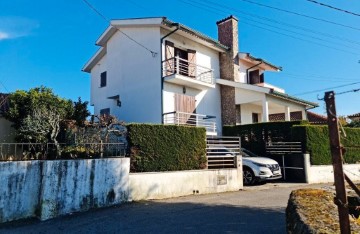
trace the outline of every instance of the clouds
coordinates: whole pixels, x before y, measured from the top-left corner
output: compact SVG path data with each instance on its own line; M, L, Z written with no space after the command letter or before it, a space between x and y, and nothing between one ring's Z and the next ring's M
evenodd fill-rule
M29 36L29 35L33 34L34 30L39 27L39 25L37 21L27 18L23 17L5 16L0 16L0 41L5 40L13 39L23 37Z

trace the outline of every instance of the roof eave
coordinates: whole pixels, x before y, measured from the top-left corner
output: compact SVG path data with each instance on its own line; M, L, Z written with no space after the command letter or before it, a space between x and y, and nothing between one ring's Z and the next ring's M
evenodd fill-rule
M102 58L106 53L106 48L102 47L90 58L90 60L83 66L82 71L89 73L90 73L92 69Z
M252 61L261 62L265 64L271 68L271 70L276 71L282 71L282 67L281 66L277 66L263 59L252 56L250 53L239 52L240 55L245 55L246 56L242 58L246 60L247 60L247 59ZM241 57L243 56L239 56Z
M319 107L319 104L317 103L311 102L301 99L285 94L277 92L278 91L271 90L269 93L269 95L271 95L275 97L281 98L285 100L287 100L300 104L305 105L307 107L312 108Z
M162 23L165 26L169 28L175 27L176 26L182 31L198 38L210 44L218 49L220 49L220 51L225 52L229 50L229 47L226 46L222 44L218 41L200 32L182 24L171 21L165 18L164 19Z

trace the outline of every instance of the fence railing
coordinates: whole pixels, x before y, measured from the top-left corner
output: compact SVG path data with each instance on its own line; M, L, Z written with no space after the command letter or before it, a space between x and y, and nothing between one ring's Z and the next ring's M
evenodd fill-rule
M216 133L217 129L216 128L215 116L211 116L199 114L180 112L174 111L176 112L172 112L164 113L163 116L164 120L164 124L184 125L189 126L200 127L204 127L209 135L209 133Z
M126 147L124 143L90 143L66 144L62 143L58 144L50 143L43 144L39 143L0 143L0 161L8 161L31 160L72 159L83 158L81 159L92 158L99 158L120 157L124 157L126 154Z
M162 62L163 76L164 77L176 74L186 76L205 83L212 84L214 83L214 79L213 70L209 68L188 61L178 57L173 57Z
M207 137L206 147L207 161L207 169L230 168L236 168L237 164L236 160L236 156L240 156L241 148L240 137L222 137L215 136L211 137Z

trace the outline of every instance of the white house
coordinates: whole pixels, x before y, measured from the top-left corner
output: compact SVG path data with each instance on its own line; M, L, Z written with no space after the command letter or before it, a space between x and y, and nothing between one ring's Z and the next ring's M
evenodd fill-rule
M97 52L83 67L83 71L91 73L91 95L90 104L94 106L94 114L111 114L127 122L178 124L205 126L208 134L221 134L222 125L247 124L257 122L269 122L269 115L283 113L286 120L290 120L290 112L302 112L302 119L306 119L306 109L315 108L317 104L286 95L284 90L268 84L264 82L264 71L280 71L281 68L248 53L240 53L238 47L238 20L232 16L217 22L218 30L218 40L213 39L197 31L179 23L173 22L164 17L112 20L111 24L99 38L96 43L100 48Z

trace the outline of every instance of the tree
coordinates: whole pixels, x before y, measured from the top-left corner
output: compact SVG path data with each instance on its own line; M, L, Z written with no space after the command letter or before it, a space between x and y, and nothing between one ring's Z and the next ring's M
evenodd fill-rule
M9 95L9 111L5 113L5 118L13 122L13 126L18 131L17 138L17 142L36 142L40 143L49 142L53 142L57 144L56 138L60 130L59 123L63 120L73 116L74 110L73 104L71 100L61 98L53 93L52 89L42 86L41 87L33 88L28 91L19 90Z
M73 103L74 107L74 109L71 119L76 121L76 125L80 127L84 127L85 126L85 122L87 117L90 116L90 113L87 108L88 103L87 101L83 102L82 101L80 97L78 97L78 101Z

